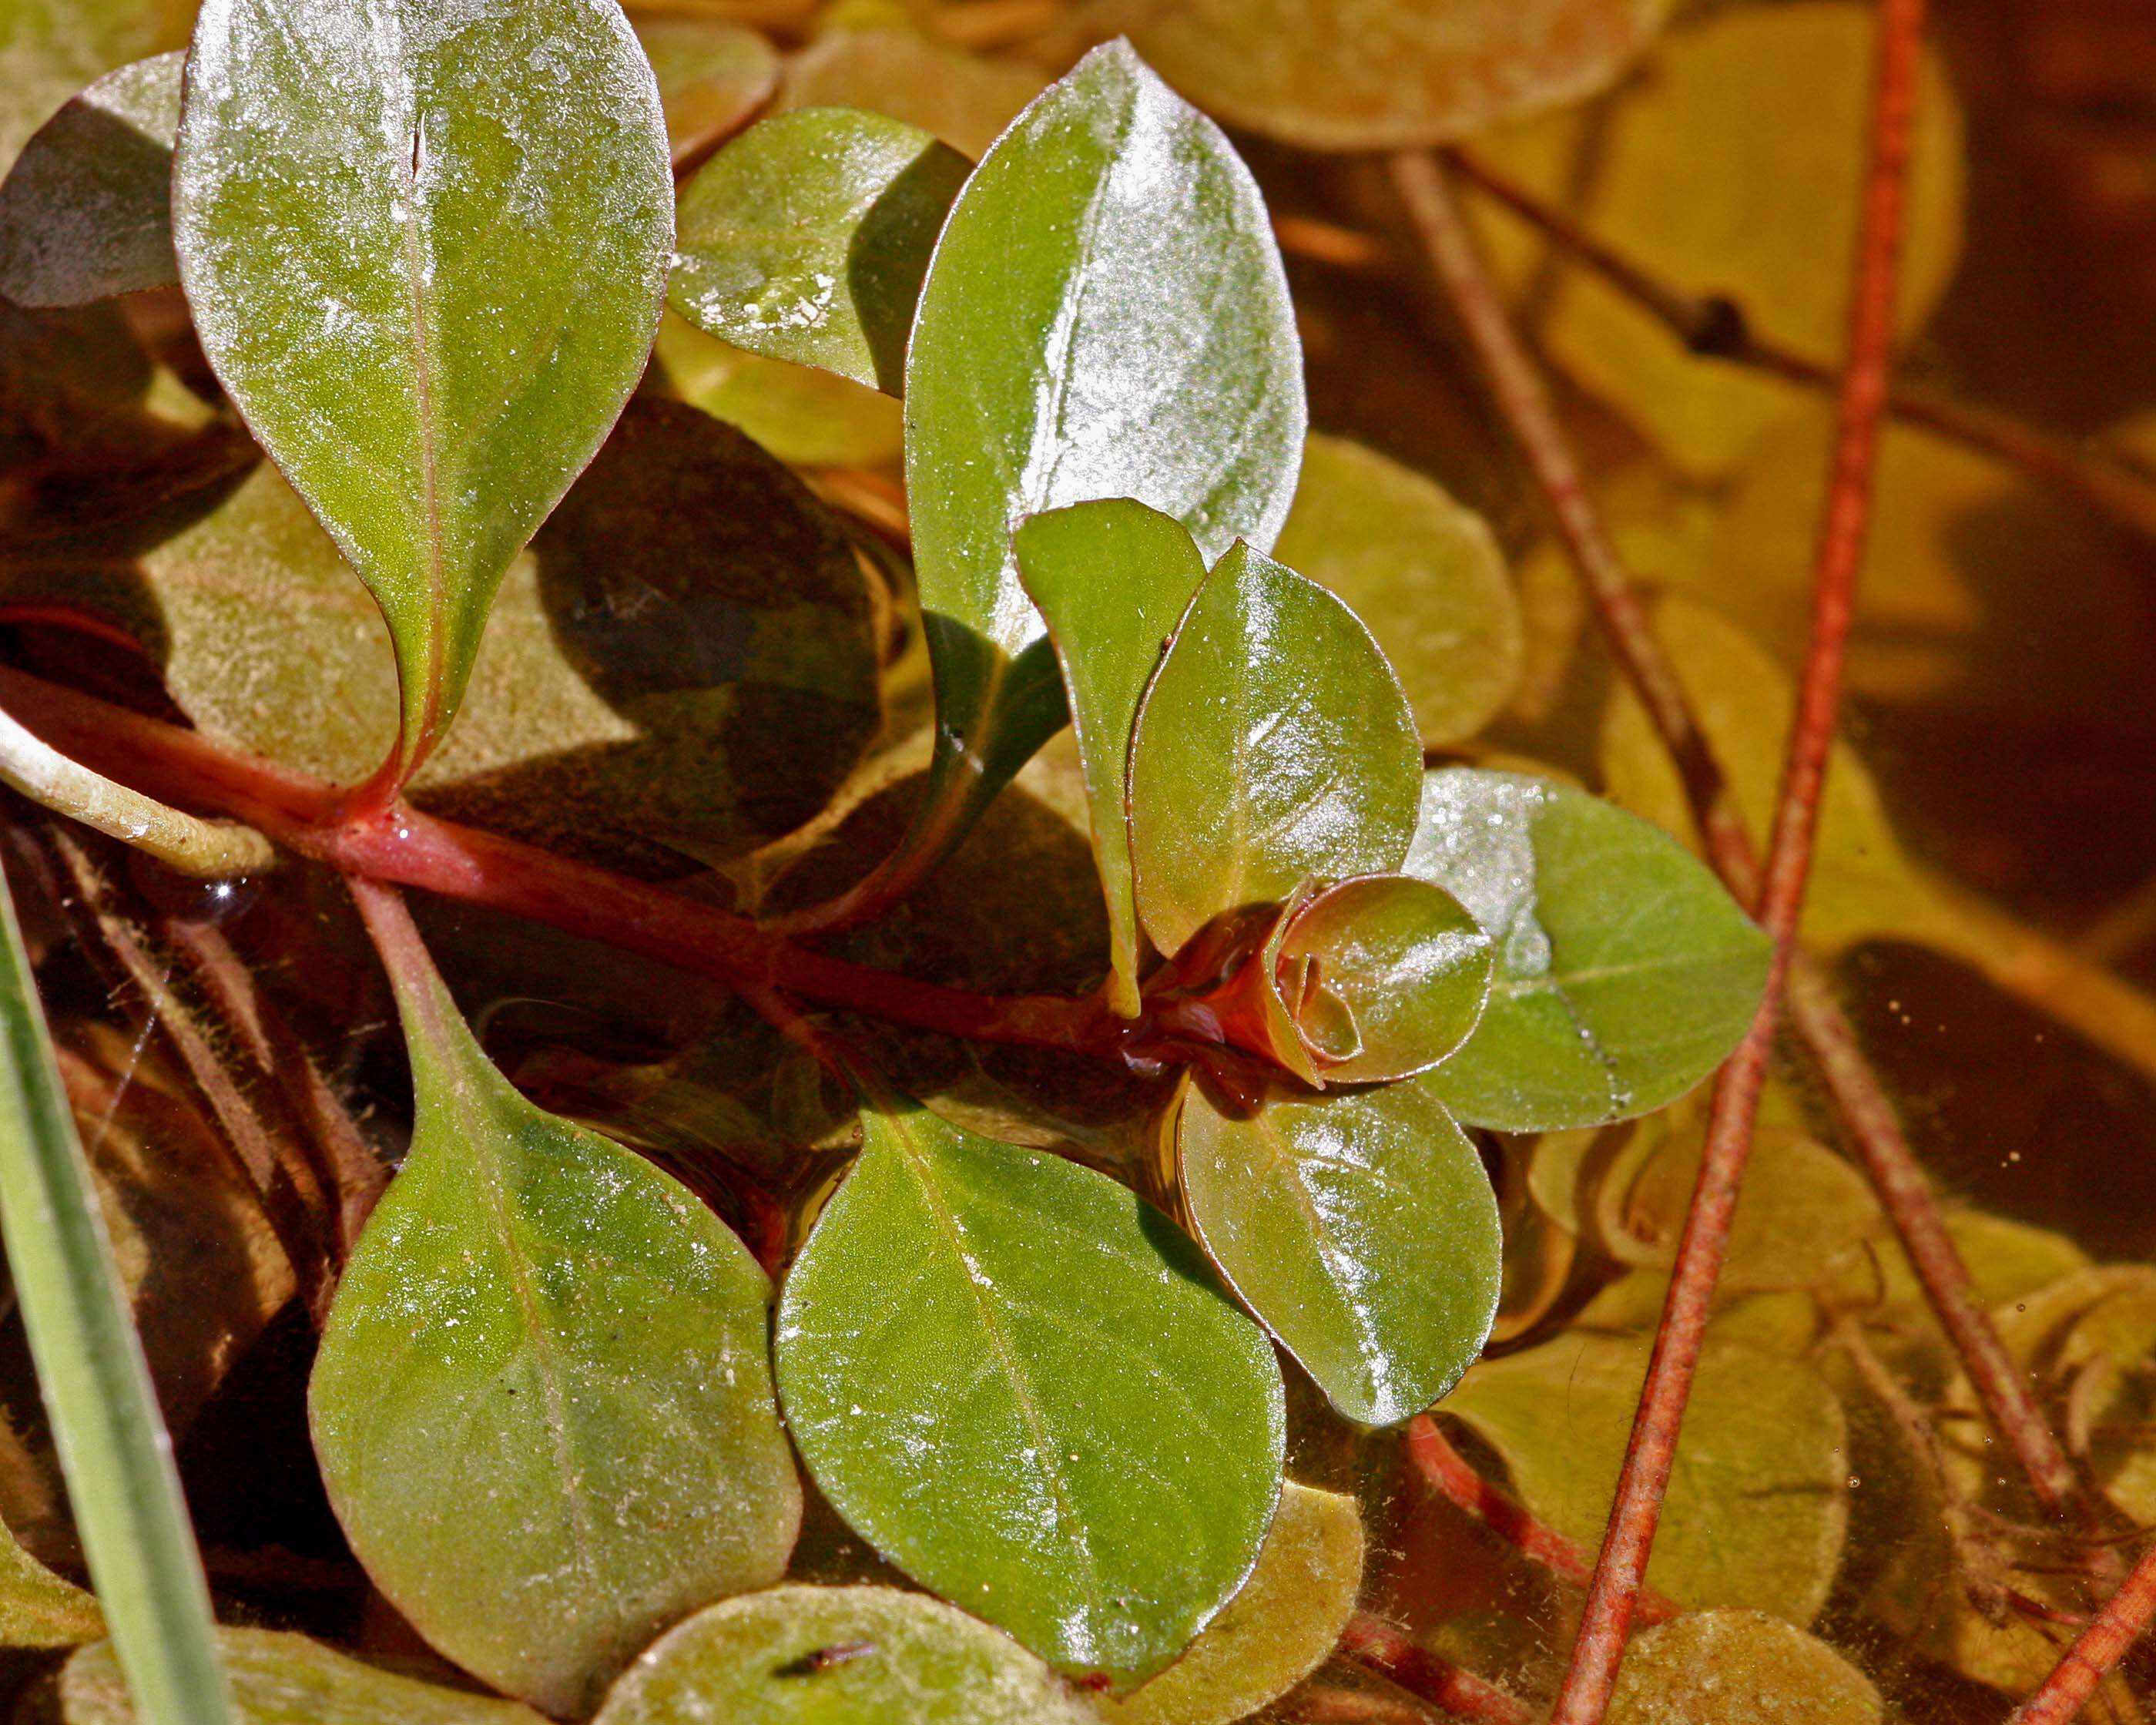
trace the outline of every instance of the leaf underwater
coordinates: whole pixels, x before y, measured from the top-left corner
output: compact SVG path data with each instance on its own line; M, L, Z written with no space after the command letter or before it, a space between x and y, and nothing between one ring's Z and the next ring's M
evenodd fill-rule
M1716 1068L1749 1028L1765 978L1768 943L1707 870L1661 829L1596 798L1545 779L1466 768L1443 768L1424 778L1422 817L1404 870L1448 889L1497 941L1499 965L1488 1005L1468 1043L1435 1071L1434 1087L1464 1122L1510 1131L1563 1129L1647 1113L1681 1095Z
M361 15L342 0L206 0L197 23L173 176L173 219L182 281L205 353L252 431L324 523L382 606L398 648L403 721L397 777L406 778L454 715L496 588L513 557L597 449L643 371L655 331L673 235L673 188L663 116L650 65L618 6L607 0L387 0Z
M1063 1671L1135 1682L1166 1665L1224 1607L1250 1574L1280 1494L1286 1413L1280 1371L1263 1335L1219 1292L1194 1246L1126 1187L1060 1158L993 1143L923 1113L864 1114L865 1148L788 1275L778 1311L778 1384L789 1429L820 1490L850 1526L923 1586L1005 1630Z
M1175 1130L1182 1190L1201 1240L1224 1276L1345 1417L1367 1425L1392 1425L1427 1408L1450 1391L1482 1348L1497 1309L1503 1245L1496 1199L1474 1144L1445 1111L1427 1078L1305 1100L1276 1096L1247 1119L1222 1114L1199 1089L1187 1091Z
M171 229L170 167L180 112L183 53L172 52L119 68L84 89L28 141L0 187L0 291L22 306L46 307L81 305L126 292L174 284L178 278Z
M767 1352L768 1281L744 1246L684 1188L629 1150L531 1106L499 1076L467 1029L408 926L395 978L413 1069L416 1116L411 1152L369 1220L340 1283L313 1370L308 1399L316 1454L332 1507L372 1581L418 1631L465 1669L553 1714L581 1712L664 1625L698 1605L776 1580L783 1570L802 1514L798 1479L773 1403Z
M228 1626L218 1630L217 1645L233 1693L234 1725L544 1725L542 1716L517 1702L428 1683L373 1666L299 1635ZM71 1657L58 1677L59 1725L136 1725L140 1716L130 1698L109 1643L99 1643Z
M1250 904L1286 901L1306 879L1383 873L1400 866L1414 831L1422 753L1401 688L1364 625L1330 593L1240 543L1220 559L1199 593L1147 695L1132 738L1128 798L1139 916L1155 945L1172 955L1215 915Z
M924 274L945 218L972 168L968 160L916 127L855 110L808 109L762 121L726 146L684 189L670 301L697 328L755 353L825 370L896 395L902 388L906 350Z
M1609 1725L1886 1725L1891 1717L1885 1702L1868 1678L1826 1644L1779 1619L1758 1611L1721 1610L1686 1615L1645 1630L1629 1645L1607 1712Z

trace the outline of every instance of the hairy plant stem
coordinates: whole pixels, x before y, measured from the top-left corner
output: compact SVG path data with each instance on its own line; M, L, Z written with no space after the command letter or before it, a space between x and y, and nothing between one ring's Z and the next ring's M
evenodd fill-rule
M2008 1725L2062 1725L2074 1718L2156 1616L2156 1546L2145 1551L2125 1581L2087 1625L2051 1672L2015 1711Z
M1342 1653L1453 1717L1489 1725L1530 1725L1533 1715L1525 1704L1487 1681L1427 1651L1398 1630L1367 1614L1358 1613L1348 1622L1338 1645Z
M1495 403L1544 495L1564 547L1581 574L1610 648L1678 770L1709 861L1741 902L1757 903L1762 882L1758 853L1731 799L1727 782L1640 597L1596 512L1541 378L1507 318L1437 162L1425 154L1395 156L1391 171L1429 259L1488 376ZM1788 1002L1792 1027L1818 1066L1851 1145L1866 1169L1933 1308L1967 1368L1988 1416L2047 1509L2071 1513L2080 1506L2080 1482L1991 1323L1893 1106L1824 975L1800 952L1789 966Z
M211 742L203 737L12 670L0 670L0 693L69 754L152 788L159 796L234 816L295 853L362 878L405 886L515 914L705 976L754 998L769 989L972 1040L1057 1048L1117 1059L1142 1032L1112 1014L1097 996L987 995L933 984L828 956L709 904L520 843L424 814L400 801L356 819L338 788Z

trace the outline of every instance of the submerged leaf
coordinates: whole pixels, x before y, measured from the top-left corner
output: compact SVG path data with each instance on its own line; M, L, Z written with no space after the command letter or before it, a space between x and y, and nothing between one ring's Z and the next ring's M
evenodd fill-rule
M1129 796L1138 914L1161 951L1173 954L1215 915L1250 904L1286 900L1305 879L1381 873L1399 867L1414 831L1422 753L1399 684L1364 625L1331 593L1241 543L1218 562L1189 610L1147 693L1132 742Z
M174 51L122 67L98 80L71 100L28 142L0 187L0 292L23 306L73 305L177 281L171 225L171 160L179 117L183 54Z
M223 1628L217 1633L218 1647L232 1692L235 1725L545 1725L542 1716L517 1702L430 1684L376 1667L299 1635L241 1628ZM100 1643L70 1658L57 1681L59 1725L137 1725L139 1717L109 1643Z
M1611 83L1654 35L1668 0L1517 0L1507 4L1461 3L1461 0L1170 0L1149 10L1136 37L1139 47L1187 95L1230 123L1314 149L1376 150L1450 142L1520 114L1580 99Z
M1455 501L1428 477L1351 441L1314 434L1307 440L1295 502L1275 549L1278 558L1332 592L1366 620L1406 690L1424 744L1431 747L1475 736L1505 706L1522 679L1526 653L1524 619L1495 537L1481 517Z
M680 1184L624 1147L530 1105L489 1064L410 932L390 946L413 1071L416 1117L411 1153L372 1216L339 1286L309 1387L315 1444L331 1504L370 1577L413 1626L458 1662L498 1686L558 1714L583 1710L662 1625L696 1606L778 1579L798 1529L800 1491L773 1401L767 1352L768 1282L741 1243Z
M787 1278L778 1322L778 1378L788 1425L823 1493L855 1532L925 1586L1004 1629L1063 1670L1135 1681L1168 1662L1222 1608L1248 1578L1279 1495L1285 1429L1283 1385L1265 1339L1216 1289L1194 1249L1165 1219L1117 1183L1054 1156L999 1146L917 1111L864 1115L865 1150Z
M971 169L966 159L916 127L855 110L811 109L765 120L726 146L684 190L670 302L698 328L748 351L824 369L896 395L902 387L907 341L928 260L947 213Z
M1609 804L1553 782L1516 774L1453 768L1431 773L1424 780L1422 815L1405 870L1448 889L1476 916L1499 946L1497 975L1481 1021L1465 1046L1439 1069L1432 1082L1450 1106L1468 1122L1513 1131L1569 1128L1649 1112L1685 1092L1719 1064L1749 1027L1764 983L1768 944L1711 874L1665 833Z
M1840 1558L1848 1514L1845 1425L1838 1400L1815 1368L1802 1358L1753 1347L1710 1332L1699 1362L1646 1580L1681 1605L1747 1607L1808 1625L1824 1604ZM1646 1367L1650 1336L1574 1330L1544 1344L1476 1365L1445 1404L1502 1456L1524 1502L1537 1516L1589 1551L1599 1546Z
M494 593L511 561L596 450L644 367L655 328L672 238L673 189L658 94L648 62L618 7L593 0L524 0L444 10L424 0L386 0L362 19L342 0L205 0L188 64L187 96L174 165L174 226L183 281L205 352L250 428L323 521L382 605L397 644L401 686L400 778L424 757L458 706Z
M1124 1700L1099 1699L1095 1709L1112 1725L1232 1725L1272 1702L1310 1674L1331 1652L1353 1612L1363 1579L1365 1541L1359 1507L1353 1497L1287 1481L1255 1568L1245 1587L1176 1663Z
M1721 1610L1686 1615L1645 1630L1628 1645L1609 1707L1609 1725L1887 1725L1888 1709L1872 1682L1826 1643L1773 1616L1756 1611Z
M1404 1420L1446 1394L1481 1350L1496 1312L1502 1243L1496 1199L1474 1145L1445 1111L1425 1079L1311 1099L1274 1096L1247 1119L1228 1117L1197 1090L1187 1095L1177 1124L1181 1187L1202 1241L1230 1282L1347 1418L1376 1426Z
M1034 517L1020 530L1015 541L1025 586L1045 618L1060 665L1086 787L1094 854L1106 903L1111 947L1111 1001L1127 1017L1137 1013L1139 943L1128 806L1128 785L1132 736L1142 699L1191 600L1206 578L1205 563L1186 528L1166 515L1127 499L1081 504Z
M1046 1666L1009 1638L956 1609L921 1594L880 1587L788 1585L726 1602L690 1618L662 1638L615 1685L593 1725L1084 1725L1090 1714Z

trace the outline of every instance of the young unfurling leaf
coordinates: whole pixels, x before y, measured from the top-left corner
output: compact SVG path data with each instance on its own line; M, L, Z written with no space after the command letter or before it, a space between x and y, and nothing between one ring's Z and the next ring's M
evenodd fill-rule
M665 125L650 67L613 0L484 0L456 8L396 0L357 10L344 0L206 0L197 23L174 167L173 222L182 280L205 352L255 435L321 519L382 606L398 649L403 724L394 777L407 778L454 716L496 586L511 561L597 449L642 371L654 337L673 234L673 194Z

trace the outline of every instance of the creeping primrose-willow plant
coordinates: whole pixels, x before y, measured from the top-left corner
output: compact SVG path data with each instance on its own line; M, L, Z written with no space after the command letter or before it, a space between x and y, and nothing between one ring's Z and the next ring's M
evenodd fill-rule
M1101 998L1122 1060L1180 1076L1159 1126L1172 1215L1092 1166L992 1140L898 1101L840 1047L864 1093L860 1152L773 1290L756 1259L684 1186L616 1142L534 1107L488 1064L390 887L353 885L401 1006L416 1095L413 1147L357 1247L330 1312L311 1388L314 1438L333 1506L375 1585L442 1653L501 1691L557 1714L658 1721L677 1691L776 1719L803 1658L872 1644L883 1656L815 1666L868 1706L935 1666L978 1720L1079 1718L1087 1704L1052 1673L1122 1692L1175 1661L1292 1537L1297 1563L1347 1549L1317 1494L1283 1485L1286 1357L1348 1420L1389 1425L1445 1397L1488 1337L1501 1281L1499 1214L1472 1131L1579 1127L1658 1108L1707 1074L1748 1025L1766 967L1763 940L1701 867L1656 830L1558 782L1425 763L1409 702L1373 635L1340 598L1269 555L1293 497L1306 429L1299 348L1282 269L1255 184L1221 133L1119 43L1095 50L1022 114L977 166L900 122L834 108L788 113L744 132L675 194L654 76L613 0L206 0L186 63L148 60L95 86L34 141L0 200L0 274L18 300L83 301L178 276L208 358L251 433L380 602L401 679L399 740L350 809L382 809L446 746L504 572L610 433L649 353L662 304L739 347L903 395L914 571L937 703L934 759L911 829L856 888L785 923L808 933L873 917L932 872L1051 734L1074 726L1110 941ZM846 1524L938 1598L783 1588L681 1621L785 1575L803 1513L792 1451ZM228 1637L234 1692L309 1656ZM688 462L653 470L653 508L709 506ZM117 167L82 153L118 124L142 145ZM64 256L37 241L59 208L73 213Z

